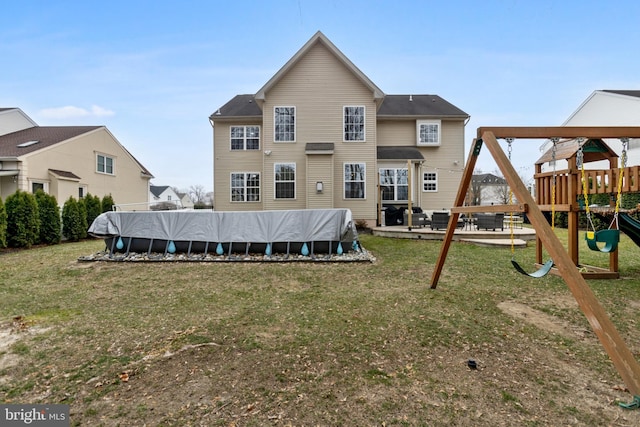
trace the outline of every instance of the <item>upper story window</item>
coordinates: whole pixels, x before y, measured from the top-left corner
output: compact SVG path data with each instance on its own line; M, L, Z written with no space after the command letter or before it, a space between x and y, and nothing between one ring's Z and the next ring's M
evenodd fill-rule
M97 161L96 172L101 173L113 175L114 173L114 162L115 164L114 158L101 154L97 154L96 161Z
M274 107L274 142L295 142L296 138L295 131L296 120L295 107Z
M276 163L274 166L275 198L278 199L295 199L296 195L295 187L296 175L296 163Z
M344 163L344 199L365 199L365 180L366 176L365 171L366 166L365 163Z
M380 178L380 184L382 191L382 200L387 201L408 201L408 189L407 168L379 168Z
M441 144L441 122L438 120L425 120L423 121L417 121L417 145L424 145L428 146L439 145Z
M230 130L231 142L231 150L260 150L260 126L231 126Z
M344 125L344 141L365 141L365 106L345 106L344 109L343 121Z
M438 178L436 172L423 172L423 192L438 192Z
M231 201L236 202L260 202L260 174L255 172L238 172L231 174Z

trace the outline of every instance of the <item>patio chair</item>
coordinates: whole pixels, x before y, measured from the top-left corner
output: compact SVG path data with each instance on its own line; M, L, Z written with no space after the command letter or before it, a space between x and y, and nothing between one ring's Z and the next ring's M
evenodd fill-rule
M504 230L504 213L487 213L483 214L476 214L476 226L478 230L484 229L488 230L490 229L494 231L497 229Z
M411 227L424 227L430 224L430 222L427 214L423 212L415 212L411 214ZM405 210L403 220L404 218L404 225L409 225L408 218L408 214Z
M448 212L433 212L431 220L431 229L433 230L446 229L448 226L450 215Z

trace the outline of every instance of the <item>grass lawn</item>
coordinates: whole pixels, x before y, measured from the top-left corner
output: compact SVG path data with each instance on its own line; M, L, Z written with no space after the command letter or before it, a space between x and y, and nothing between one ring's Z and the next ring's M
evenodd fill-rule
M631 397L562 279L550 276L534 280L519 274L510 266L511 251L453 242L436 291L428 288L441 241L399 240L362 235L362 245L376 256L375 263L157 263L77 262L78 257L102 250L102 240L0 253L0 401L14 403L69 403L73 425L260 426L266 425L431 426L436 425L489 426L640 425L639 413L617 407L615 400L630 401ZM632 352L640 360L640 250L624 234L620 246L620 280L588 282ZM606 266L609 255L591 252L580 241L581 259L587 265ZM534 247L515 252L520 265L533 269ZM467 367L468 359L476 360L477 370ZM557 230L561 239L566 239L566 230Z

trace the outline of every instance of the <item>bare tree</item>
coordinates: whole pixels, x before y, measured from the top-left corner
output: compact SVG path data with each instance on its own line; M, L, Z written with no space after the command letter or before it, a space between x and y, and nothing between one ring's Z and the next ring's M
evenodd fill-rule
M189 190L189 196L194 204L205 204L207 200L207 193L202 185L192 185Z

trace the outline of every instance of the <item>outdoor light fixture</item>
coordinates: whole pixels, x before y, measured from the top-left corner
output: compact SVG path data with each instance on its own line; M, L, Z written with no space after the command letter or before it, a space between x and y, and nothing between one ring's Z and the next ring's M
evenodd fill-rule
M318 181L317 183L316 181L316 189L317 193L322 193L323 191L323 183L322 181Z
M272 152L271 150L265 150L264 153L266 156L270 156Z

